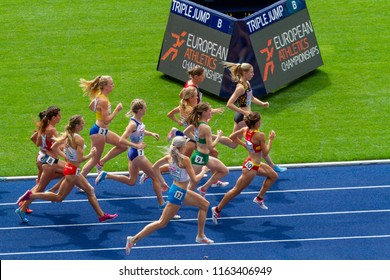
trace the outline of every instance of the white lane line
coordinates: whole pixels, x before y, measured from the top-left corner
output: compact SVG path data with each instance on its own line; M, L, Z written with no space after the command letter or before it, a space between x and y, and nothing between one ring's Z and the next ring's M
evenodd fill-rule
M390 209L375 209L371 210L356 210L350 211L316 212L302 213L280 214L269 215L243 216L220 217L219 220L244 219L262 219L266 218L268 219L273 218L296 217L312 216L335 215L341 215L362 214L385 213L390 212ZM156 220L143 220L139 221L118 222L98 223L76 224L49 225L33 226L4 227L1 227L0 230L28 230L41 229L52 228L75 227L79 227L102 226L123 225L136 224L147 224L152 222ZM196 222L198 218L193 218L189 219L172 220L171 222L187 222L192 221ZM207 218L207 220L211 220L211 218Z
M343 187L317 188L313 188L303 189L301 188L285 190L270 190L266 193L287 193L306 192L329 191L355 190L376 189L383 189L390 188L390 185L380 185L376 186L365 186ZM129 200L152 199L156 199L156 196L136 196L132 197L128 197L106 198L98 198L99 201L114 201ZM60 203L71 203L88 202L88 199L74 199L72 200L65 200ZM218 196L223 195L227 192L223 192L219 193L209 193L205 196ZM245 195L256 194L259 192L257 191L248 191L246 192L242 192L241 195ZM10 203L0 203L0 206L7 206L12 205L16 206L15 201ZM44 204L51 203L51 201L34 201L34 204ZM166 195L162 197L167 197Z
M305 238L287 239L265 240L244 241L230 242L218 242L211 245L193 243L189 244L180 244L164 245L142 246L134 246L131 250L150 249L181 248L203 246L215 246L238 245L254 244L275 243L298 242L328 241L347 240L369 239L382 238L390 238L390 234L383 235L350 236L330 237L321 237ZM123 250L124 252L125 247L118 247L114 248L100 248L88 249L66 250L41 251L27 252L14 252L0 253L0 256L30 255L45 254L58 254L71 253L90 252L113 251Z

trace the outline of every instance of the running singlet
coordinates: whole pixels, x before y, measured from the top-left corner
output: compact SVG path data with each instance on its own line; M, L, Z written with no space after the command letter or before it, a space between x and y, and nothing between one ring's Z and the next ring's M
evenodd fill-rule
M48 138L45 133L41 135L42 140L42 144L41 149L45 151L51 151L52 146L54 142L53 139Z
M243 85L245 90L244 94L237 98L237 103L238 107L249 107L251 106L252 96L253 98L253 93L251 87L247 84L248 85L244 85L242 81L239 81L239 83Z
M260 153L261 151L261 147L259 144L255 144L252 142L252 138L255 133L259 131L257 130L253 130L247 129L245 133L245 140L246 146L249 152L252 153Z
M101 94L99 94L95 99L94 110L96 114L96 120L102 121L101 120L103 119L101 111L96 110L98 101L98 98L101 97L104 99L106 99L108 103L108 113L111 114L111 105L108 99L105 95Z
M134 143L138 143L142 142L144 138L145 126L143 123L138 122L135 118L132 118L130 119L136 123L136 129L130 136L130 141Z
M191 87L195 87L198 95L197 100L197 104L199 104L202 100L202 94L198 86L191 83L188 83L191 81L187 81L184 86L184 88L187 88L193 86Z
M187 169L181 168L175 163L173 162L169 164L169 170L170 174L175 181L181 182L185 182L189 180L190 178L186 170Z
M204 138L199 138L199 130L200 124L207 124L204 122L200 122L198 127L196 129L195 127L194 134L195 141L201 144L206 144L206 139Z

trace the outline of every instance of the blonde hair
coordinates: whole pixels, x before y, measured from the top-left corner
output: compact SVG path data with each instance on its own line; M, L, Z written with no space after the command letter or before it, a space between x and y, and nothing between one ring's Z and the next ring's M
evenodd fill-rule
M145 106L146 108L146 102L142 99L135 99L131 102L130 107L130 112L129 110L126 114L126 117L130 118L138 112L138 110L143 109Z
M89 80L89 81L82 78L80 80L80 87L83 89L84 95L88 95L91 100L101 93L102 90L108 83L113 78L110 76L98 76L93 79L94 80Z
M61 136L57 138L55 138L55 141L60 142L66 141L65 142L65 144L69 146L73 147L74 141L75 141L74 136L76 125L80 124L83 118L81 115L75 115L70 118L68 123L65 127L65 132L61 134Z
M182 90L182 96L183 96L180 102L180 103L179 107L181 115L186 114L186 110L187 110L189 106L188 104L188 100L194 96L195 96L196 92L196 88L194 87L187 87Z
M181 136L177 136L173 138L172 143L169 148L168 153L168 154L171 158L171 159L176 165L180 166L181 164L181 163L185 157L178 149L186 145L186 141L185 137Z
M254 68L253 67L251 64L247 63L236 63L226 62L222 62L223 66L230 71L230 76L233 82L238 82L245 72L247 72Z

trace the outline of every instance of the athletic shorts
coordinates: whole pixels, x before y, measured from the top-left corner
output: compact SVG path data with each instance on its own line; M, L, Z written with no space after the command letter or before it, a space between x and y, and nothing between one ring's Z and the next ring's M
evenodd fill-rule
M46 156L41 160L43 161L41 161L43 165L46 164L50 165L57 164L59 160L58 158L55 158L48 155L44 155Z
M260 164L258 163L253 163L250 158L249 156L244 162L242 167L247 169L250 170L258 171L258 170L260 166Z
M234 116L234 122L237 124L244 120L244 115L238 112L236 112Z
M207 164L209 160L209 154L204 154L200 152L197 150L195 150L191 157L191 163L194 165L207 165Z
M173 204L178 205L180 206L184 200L187 190L180 188L174 184L172 184L169 190L167 201Z
M138 149L131 147L128 151L128 157L130 161L134 160L136 157L140 156L144 156L144 150L142 149Z
M101 128L95 123L93 127L90 130L90 135L98 134L106 136L108 132L108 128Z
M40 150L38 153L36 160L37 163L42 163L46 155L43 151Z
M64 168L63 173L64 176L71 175L79 175L80 171L80 168L77 167L69 163L66 163Z

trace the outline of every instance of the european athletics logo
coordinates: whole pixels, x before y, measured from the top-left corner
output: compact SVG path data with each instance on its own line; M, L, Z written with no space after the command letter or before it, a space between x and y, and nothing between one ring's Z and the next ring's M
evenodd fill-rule
M269 70L273 76L274 71L274 63L272 59L274 52L274 46L271 47L273 41L271 40L273 39L269 39L267 45L267 47L260 50L261 55L262 54L266 53L267 56L264 71L263 79L264 83L266 80L267 82Z
M161 60L166 60L172 53L171 61L172 61L177 57L179 48L182 46L185 41L184 37L188 34L187 33L186 31L183 31L180 35L172 32L171 35L176 41L161 58Z

